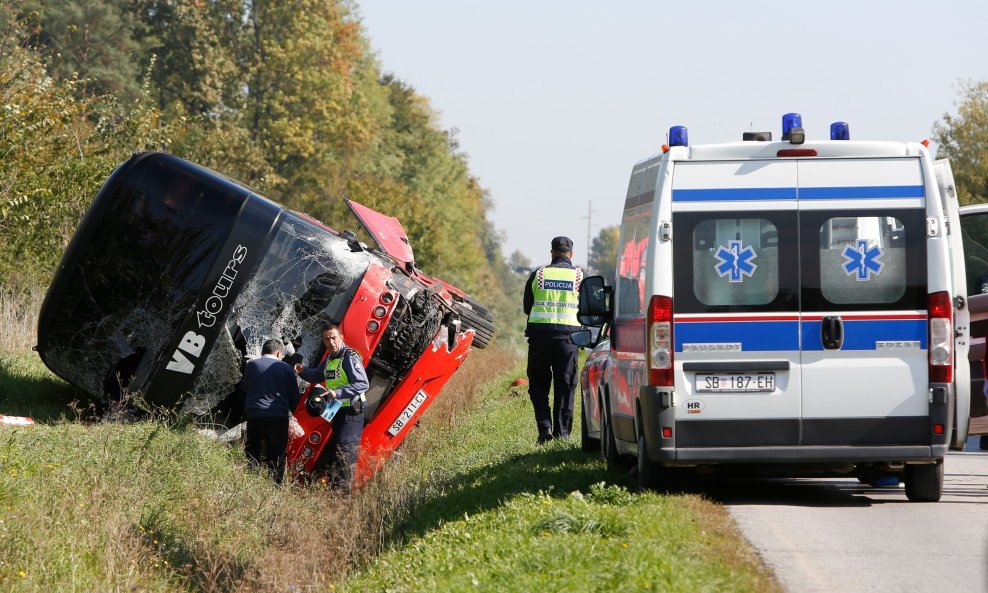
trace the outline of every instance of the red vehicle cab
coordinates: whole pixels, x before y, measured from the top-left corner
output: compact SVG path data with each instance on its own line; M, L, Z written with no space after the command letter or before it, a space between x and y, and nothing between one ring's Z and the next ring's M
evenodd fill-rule
M243 409L242 371L245 360L259 355L261 344L271 337L283 339L310 365L323 355L319 329L327 322L340 324L346 342L362 356L370 384L360 468L364 480L399 444L465 358L471 347L485 348L493 338L493 318L484 307L459 290L418 270L406 235L398 221L348 200L348 204L377 245L374 249L360 242L351 231L338 232L303 214L292 212L228 178L173 156L160 153L140 153L121 165L107 180L78 227L60 263L40 313L37 351L52 372L101 400L125 400L137 394L150 405L210 416L229 426L240 421ZM295 413L307 434L290 445L290 467L302 472L313 466L330 434L325 421L307 416L303 402Z

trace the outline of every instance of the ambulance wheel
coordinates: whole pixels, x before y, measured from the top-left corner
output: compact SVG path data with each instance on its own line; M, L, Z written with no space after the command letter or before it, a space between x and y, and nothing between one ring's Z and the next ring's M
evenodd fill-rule
M640 491L651 490L662 492L678 492L687 486L685 469L665 466L649 459L644 435L638 435L637 486Z
M601 449L602 455L607 465L608 470L615 471L619 471L623 470L621 459L617 449L616 440L614 436L609 414L606 408L602 406L602 411L601 415L602 421L602 444Z
M637 457L637 483L639 491L659 489L661 485L661 467L649 459L644 435L639 434L637 441L638 448Z
M941 499L943 488L943 459L931 464L909 464L905 465L904 478L906 495L909 500L915 502L936 502Z

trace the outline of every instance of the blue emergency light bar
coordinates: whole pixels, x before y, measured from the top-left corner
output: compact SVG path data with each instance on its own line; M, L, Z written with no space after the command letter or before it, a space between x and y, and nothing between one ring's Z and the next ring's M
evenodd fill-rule
M835 122L831 124L830 136L831 140L850 140L849 129L849 124L846 122Z
M672 126L669 131L669 146L681 146L685 147L688 146L688 134L686 126Z
M801 115L797 113L788 113L783 115L782 120L782 140L789 140L791 132L793 128L802 128Z

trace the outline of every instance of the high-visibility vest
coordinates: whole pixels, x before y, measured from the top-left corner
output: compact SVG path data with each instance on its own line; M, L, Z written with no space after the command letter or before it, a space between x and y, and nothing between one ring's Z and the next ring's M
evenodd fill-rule
M534 301L528 320L528 324L552 324L556 325L581 327L577 317L579 302L579 286L583 276L582 270L578 268L546 267L539 267L532 282L532 290Z
M334 390L349 384L353 381L348 376L342 364L346 356L357 356L356 352L346 347L344 351L339 357L328 359L324 372L326 390ZM350 400L339 400L344 407L352 405ZM362 392L359 397L365 401L367 400Z

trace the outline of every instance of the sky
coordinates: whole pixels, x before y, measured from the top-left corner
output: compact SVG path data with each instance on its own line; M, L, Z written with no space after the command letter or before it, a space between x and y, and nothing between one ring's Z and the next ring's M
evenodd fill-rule
M780 139L782 114L800 112L808 139L828 139L831 121L848 121L852 139L917 141L932 137L934 123L955 110L965 81L988 79L988 3L983 0L899 1L835 0L804 2L755 0L707 1L616 0L608 3L576 0L357 0L358 13L383 70L395 74L429 99L443 129L453 129L473 173L489 193L494 206L490 219L502 234L505 257L518 250L535 264L548 263L551 238L561 234L573 238L575 263L587 262L588 235L595 238L603 227L618 224L633 163L659 152L671 125L687 125L691 145L740 140L743 131L770 131Z

